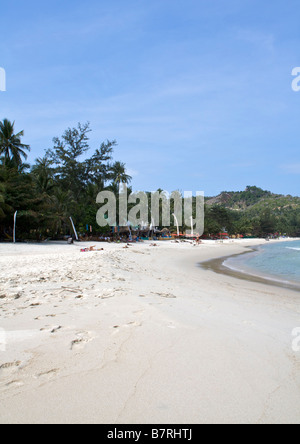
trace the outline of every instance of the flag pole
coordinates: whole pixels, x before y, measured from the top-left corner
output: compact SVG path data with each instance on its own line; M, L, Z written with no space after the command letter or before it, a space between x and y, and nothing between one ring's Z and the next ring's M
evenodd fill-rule
M14 215L14 223L13 238L13 243L16 243L16 220L18 211L16 211Z
M175 220L175 222L177 226L177 235L179 238L180 233L179 229L179 225L178 220L174 212L173 216Z
M78 235L75 228L72 218L71 216L70 219L75 235L77 242L79 240Z

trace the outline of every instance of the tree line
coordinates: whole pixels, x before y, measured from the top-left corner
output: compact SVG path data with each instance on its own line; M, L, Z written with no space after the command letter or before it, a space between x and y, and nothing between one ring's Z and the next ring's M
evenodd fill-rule
M110 227L100 229L96 223L96 214L99 208L96 199L99 192L104 190L113 191L117 196L120 183L130 184L132 179L127 173L125 164L112 158L118 143L114 140L102 142L90 157L91 148L89 143L90 123L79 124L74 128L69 128L59 137L53 138L53 147L45 151L44 156L37 159L32 166L27 163L30 146L21 142L25 132L15 130L15 123L5 119L0 124L0 240L12 240L14 213L18 210L18 238L38 240L71 234L70 215L72 217L79 232L85 234L92 226L94 234L111 231ZM290 206L280 211L267 207L261 207L258 211L234 210L219 203L205 206L205 236L215 237L225 230L231 235L256 236L267 236L274 233L300 236L300 207ZM246 198L252 200L254 190L256 199L262 197L267 198L271 193L256 189L249 189L246 194L240 193L239 200ZM183 226L180 231L191 228ZM176 232L176 226L170 228ZM132 191L128 186L128 194Z
M70 215L81 233L85 233L87 226L96 228L96 215L98 208L96 201L97 194L104 189L116 192L120 183L130 184L131 178L126 172L126 167L124 163L113 160L114 150L118 144L115 140L102 142L89 158L87 154L90 149L89 143L90 123L83 124L79 123L77 127L67 129L62 136L53 138L53 147L45 151L45 155L37 159L32 167L26 162L31 147L22 143L24 132L16 132L14 124L5 118L0 124L0 238L6 240L12 239L14 212L18 211L18 238L35 239L56 238L62 235L70 234Z

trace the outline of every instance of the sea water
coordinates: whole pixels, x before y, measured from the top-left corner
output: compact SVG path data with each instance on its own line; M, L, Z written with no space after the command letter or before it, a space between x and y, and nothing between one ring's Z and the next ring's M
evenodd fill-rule
M282 242L277 241L258 247L255 251L251 253L231 258L225 261L224 265L234 270L249 274L266 278L275 281L287 283L295 283L300 284L300 241Z

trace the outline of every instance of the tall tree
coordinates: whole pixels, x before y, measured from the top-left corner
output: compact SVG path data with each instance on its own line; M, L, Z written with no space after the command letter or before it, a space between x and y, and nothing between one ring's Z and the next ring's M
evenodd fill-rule
M60 182L64 190L68 190L72 192L77 201L85 185L85 179L86 167L85 162L81 162L81 158L89 148L88 141L88 133L90 132L89 123L83 125L79 123L77 128L67 129L61 138L53 138L54 146L52 150L48 150L47 155L51 160L55 169L56 176Z
M55 185L54 176L54 170L52 167L52 161L47 155L42 158L35 159L37 160L31 171L36 183L37 189L38 192L45 195L49 195L52 191Z
M53 138L54 146L52 150L48 150L47 155L51 160L55 169L55 176L62 188L70 190L73 194L76 201L84 197L86 187L90 184L96 184L101 192L106 183L110 178L111 170L111 166L110 162L112 158L113 148L117 145L116 141L109 141L101 144L99 149L97 149L91 158L84 159L83 156L90 148L88 143L89 139L88 135L91 131L89 123L83 124L78 123L77 128L69 129L65 132L61 138Z
M91 158L86 160L86 170L87 182L97 185L99 189L98 192L105 187L107 181L111 180L111 170L112 168L111 163L113 151L115 146L117 146L117 142L115 140L111 141L107 140L101 144L99 149L96 150L94 154Z
M126 171L126 164L119 161L117 161L112 165L111 170L111 176L113 180L114 183L120 185L121 183L128 184L132 181L132 177L128 175Z
M15 122L11 123L8 119L4 119L0 124L0 155L4 155L5 161L12 161L18 166L22 164L22 158L27 159L27 155L26 151L30 151L29 145L26 145L21 142L21 139L24 135L24 131L21 131L15 134L15 127L14 129Z

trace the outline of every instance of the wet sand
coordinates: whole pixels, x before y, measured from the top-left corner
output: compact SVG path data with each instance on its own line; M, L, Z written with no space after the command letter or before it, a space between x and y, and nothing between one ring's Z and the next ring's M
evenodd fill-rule
M240 254L227 256L222 258L219 258L200 263L199 266L206 270L210 270L216 273L225 275L233 277L237 279L245 280L262 284L294 290L300 292L300 285L296 283L290 282L286 282L265 277L247 273L229 268L225 263L229 259L252 253L257 250L253 249L249 249L249 251L244 252Z

